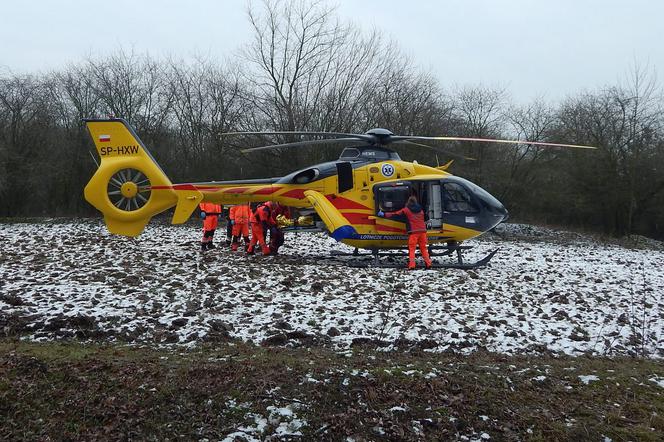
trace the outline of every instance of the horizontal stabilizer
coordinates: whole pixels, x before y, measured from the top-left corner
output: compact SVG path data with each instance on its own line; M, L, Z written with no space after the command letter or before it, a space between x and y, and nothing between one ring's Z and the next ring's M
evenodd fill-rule
M203 194L197 190L180 190L177 192L178 200L173 217L172 224L181 224L187 221L191 215L193 211L197 208L199 203L203 200Z

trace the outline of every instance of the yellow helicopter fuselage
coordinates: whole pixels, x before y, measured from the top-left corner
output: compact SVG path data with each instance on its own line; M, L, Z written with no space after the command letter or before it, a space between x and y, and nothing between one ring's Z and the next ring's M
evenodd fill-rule
M138 236L152 216L174 206L173 224L182 223L188 219L201 202L234 205L250 202L274 201L289 207L313 210L319 217L319 226L337 240L354 247L373 250L406 247L408 238L406 222L377 216L379 210L386 212L399 209L410 195L418 195L429 218L427 234L430 244L466 241L492 228L507 217L507 212L497 200L475 185L445 171L445 166L437 168L393 158L369 157L386 152L356 149L359 156L312 166L279 178L215 182L172 184L129 125L122 119L86 120L101 160L100 167L85 188L85 198L103 214L110 232L130 236Z

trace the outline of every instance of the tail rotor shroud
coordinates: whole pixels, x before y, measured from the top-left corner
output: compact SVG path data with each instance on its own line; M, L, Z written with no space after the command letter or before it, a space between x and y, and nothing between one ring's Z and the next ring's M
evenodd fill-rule
M107 187L107 194L110 201L115 207L126 212L130 212L140 209L149 203L151 195L151 184L149 179L141 170L130 168L120 170L110 177Z

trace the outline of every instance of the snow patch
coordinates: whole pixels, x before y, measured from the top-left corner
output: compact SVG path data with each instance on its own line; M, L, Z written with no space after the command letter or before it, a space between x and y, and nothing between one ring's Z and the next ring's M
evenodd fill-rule
M600 379L598 376L594 375L581 375L577 377L581 380L580 381L587 385L591 382L594 381L599 381Z
M654 377L653 378L649 378L649 382L650 381L656 384L660 387L664 388L664 378Z

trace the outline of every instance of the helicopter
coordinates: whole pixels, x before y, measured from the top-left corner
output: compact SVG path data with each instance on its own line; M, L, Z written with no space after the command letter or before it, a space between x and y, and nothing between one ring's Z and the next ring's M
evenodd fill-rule
M153 216L174 207L172 224L181 224L187 221L201 202L229 205L270 201L313 214L314 223L309 230L323 230L336 240L354 248L353 255L360 256L359 249L368 250L373 257L373 265L380 265L379 257L387 250L406 248L408 237L404 221L377 216L380 211L389 212L403 208L411 194L417 196L426 216L427 238L431 251L442 250L441 255L450 256L456 252L457 261L443 264L437 263L433 267L469 269L486 265L495 254L497 249L475 263L464 263L462 252L470 247L461 243L489 231L508 218L508 211L501 202L484 189L465 179L451 174L447 170L452 162L437 167L403 161L391 145L403 144L430 147L422 142L457 141L472 141L492 143L512 143L559 147L594 148L582 145L475 138L396 135L386 129L378 128L359 134L331 132L230 132L223 136L280 135L317 137L322 139L310 140L243 149L243 152L300 147L310 147L335 143L347 144L338 159L310 166L276 178L173 184L152 156L129 123L122 118L84 120L102 162L84 189L85 199L103 214L107 228L111 233L138 237Z

